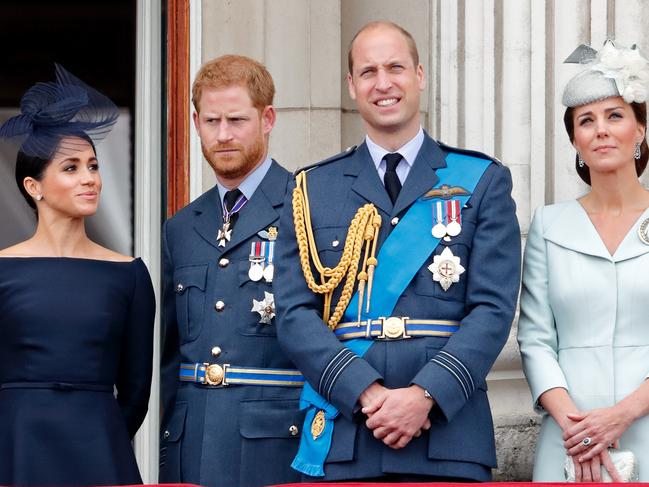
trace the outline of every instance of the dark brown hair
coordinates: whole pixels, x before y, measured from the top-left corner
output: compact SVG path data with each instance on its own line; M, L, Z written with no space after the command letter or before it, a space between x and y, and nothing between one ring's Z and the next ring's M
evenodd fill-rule
M636 172L639 177L644 171L647 165L649 158L649 147L645 138L642 142L641 147L641 157L635 160ZM640 103L632 102L630 105L634 113L637 122L647 129L647 108L645 103ZM572 144L574 141L574 108L567 108L564 115L564 124ZM577 173L584 182L589 185L591 184L590 172L588 167L585 163L582 168L579 165L579 159L577 155L575 157L575 166Z
M388 27L396 30L403 35L406 41L414 64L415 70L419 64L419 55L415 40L410 33L394 22L388 21L373 21L363 26L354 36L349 44L348 53L348 67L350 75L353 75L353 60L352 51L354 43L358 36L364 31L374 29L381 27Z

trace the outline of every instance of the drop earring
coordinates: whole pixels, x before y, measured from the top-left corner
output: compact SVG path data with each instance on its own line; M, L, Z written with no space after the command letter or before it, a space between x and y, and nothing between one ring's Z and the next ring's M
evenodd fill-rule
M583 168L585 164L585 163L580 153L578 152L577 151L578 164L580 168Z
M640 159L641 155L641 143L639 142L635 145L634 157L636 160Z

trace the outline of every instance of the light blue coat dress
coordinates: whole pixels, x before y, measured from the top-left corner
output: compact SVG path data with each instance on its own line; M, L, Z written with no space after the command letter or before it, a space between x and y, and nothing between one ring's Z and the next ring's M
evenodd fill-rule
M525 254L518 337L525 372L537 411L543 411L538 404L538 397L547 390L558 387L565 388L579 409L583 411L612 406L639 387L649 374L649 246L639 238L638 227L649 215L649 209L640 217L611 256L582 206L575 200L539 208L536 213L529 232ZM534 473L534 481L562 481L565 453L559 425L545 413L536 450ZM649 418L645 417L633 423L620 440L620 447L632 450L638 457L640 481L649 481Z

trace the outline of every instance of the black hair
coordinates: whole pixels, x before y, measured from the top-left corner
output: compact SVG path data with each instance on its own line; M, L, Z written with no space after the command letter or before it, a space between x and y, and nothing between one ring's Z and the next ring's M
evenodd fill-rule
M51 163L51 159L45 159L35 156L29 156L20 149L17 155L15 174L16 182L19 190L29 206L36 212L36 206L32 197L25 188L24 183L25 178L30 177L39 181L41 180L47 167Z
M55 148L47 159L36 156L31 156L19 149L16 161L15 176L16 182L19 190L29 206L36 212L36 205L32 197L27 191L24 186L24 182L25 178L30 177L38 181L41 181L47 168L51 163L56 152ZM90 144L94 152L96 153L95 145L90 137L84 133L72 135L81 138Z

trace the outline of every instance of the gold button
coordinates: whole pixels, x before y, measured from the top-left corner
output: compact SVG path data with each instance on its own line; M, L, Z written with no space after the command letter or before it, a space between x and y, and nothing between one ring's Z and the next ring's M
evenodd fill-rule
M165 439L169 438L170 434L171 433L167 430L165 430L163 434L163 438Z
M214 357L219 357L222 351L220 347L216 346L213 346L211 350L211 355Z
M229 259L225 258L221 258L218 263L221 268L224 268L228 266L229 264Z
M391 219L391 224L392 226L396 226L399 222L399 218L397 217L395 217Z
M178 283L176 289L177 293L182 293L184 289L184 285L182 283Z
M225 308L225 303L222 301L220 300L215 303L215 307L216 311L220 312L221 311Z
M290 432L291 436L295 436L298 435L299 431L299 428L295 425L291 425L289 428L289 434Z

